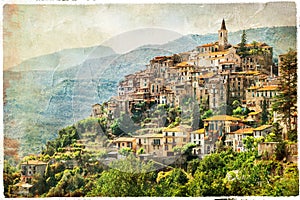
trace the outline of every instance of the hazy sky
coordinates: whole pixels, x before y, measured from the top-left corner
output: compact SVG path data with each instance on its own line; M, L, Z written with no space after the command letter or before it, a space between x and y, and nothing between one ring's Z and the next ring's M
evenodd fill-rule
M146 28L153 28L166 29L172 31L172 34L161 36L157 34L146 34L143 41L133 41L134 36L127 40L127 44L118 45L112 44L112 47L116 52L121 53L146 43L147 40L151 43L164 43L174 39L180 35L195 34L216 33L220 27L223 17L226 21L226 26L229 31L235 31L243 29L270 26L283 26L287 25L292 26L296 26L296 7L295 3L281 2L283 3L247 4L148 4L144 5L128 4L73 5L16 5L6 4L3 8L3 29L4 61L4 69L7 69L29 58L38 56L69 48L84 47L99 45L108 40L120 34L125 34L129 31Z

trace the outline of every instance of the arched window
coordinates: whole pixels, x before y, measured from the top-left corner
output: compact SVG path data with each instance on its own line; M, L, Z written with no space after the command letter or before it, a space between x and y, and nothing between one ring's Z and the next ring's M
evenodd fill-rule
M222 31L220 34L220 37L222 37Z

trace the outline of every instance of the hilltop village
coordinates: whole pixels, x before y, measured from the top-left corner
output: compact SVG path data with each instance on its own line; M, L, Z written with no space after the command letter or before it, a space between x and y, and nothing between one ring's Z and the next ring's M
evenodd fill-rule
M265 137L272 131L272 122L277 122L281 118L276 113L272 113L272 117L267 116L272 112L273 97L279 94L279 82L280 70L273 62L273 48L265 43L254 41L250 44L245 43L246 37L244 32L240 44L234 45L228 44L228 32L224 19L218 34L218 41L198 46L192 51L175 54L171 56L159 56L152 59L146 69L126 76L124 80L119 83L118 90L118 96L113 97L103 105L94 104L91 117L106 117L112 120L120 117L122 113L135 122L146 118L140 130L123 130L123 132L131 133L131 137L118 136L112 141L117 149L130 148L137 153L141 147L148 156L175 156L174 147L182 147L189 143L194 143L193 153L201 158L217 149L217 142L223 138L226 145L239 152L245 150L243 139L248 136ZM187 109L193 109L192 105L199 105L211 111L214 115L204 119L202 125L196 126L190 121L185 122L181 119L181 123L174 123L164 128L157 118L149 119L149 114L156 105L175 108L181 107L181 116L185 111L184 102L189 105ZM293 116L293 125L292 129L296 129L297 112ZM275 144L268 144L272 146L268 150L275 150ZM137 112L142 113L136 116L140 120L133 120ZM283 137L287 138L286 134L287 130L283 130ZM237 109L232 114L232 105ZM264 149L264 143L259 146Z
M228 43L228 31L223 18L216 42L201 45L190 51L172 55L154 57L144 70L125 76L118 86L117 96L112 97L108 102L93 105L90 117L60 130L56 139L47 142L46 147L41 154L25 157L20 164L20 176L11 167L6 167L5 184L5 195L13 197L22 196L126 196L183 196L266 195L279 196L283 194L293 195L300 191L294 188L293 183L298 183L297 164L297 106L294 100L288 107L288 120L284 122L282 113L276 112L273 108L277 100L274 98L282 93L281 88L282 66L286 65L285 60L291 56L287 53L279 56L278 65L273 62L273 48L263 42L246 43L246 32L244 30L239 44L233 45ZM147 161L153 161L157 168L147 181L132 172L121 173L122 169L115 171L107 167L118 161L125 162L119 166L127 168L139 166L147 167ZM186 177L182 186L175 177L175 185L164 188L165 180L174 176ZM135 189L138 183L140 188L134 193L130 190L132 185ZM120 192L118 187L121 183L126 186ZM286 187L287 180L295 181ZM278 192L278 187L288 188ZM217 169L212 177L212 168ZM240 178L230 178L232 174ZM149 189L143 189L148 183ZM132 178L124 178L127 174ZM213 188L212 184L220 187ZM131 186L130 179L134 180Z

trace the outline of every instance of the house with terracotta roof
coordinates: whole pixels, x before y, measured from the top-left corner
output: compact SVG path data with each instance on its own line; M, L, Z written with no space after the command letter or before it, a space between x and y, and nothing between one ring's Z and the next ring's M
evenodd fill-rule
M208 154L216 149L216 142L226 135L239 129L243 124L239 123L242 119L226 115L216 115L209 118L205 119L204 118L205 137L204 139L206 140L205 145L205 154Z
M260 126L256 128L253 129L253 135L255 138L262 137L266 137L270 132L271 134L272 126L273 125L264 125Z
M254 126L258 124L260 122L261 118L261 113L260 111L258 112L250 112L247 117L244 121L245 122L249 125Z
M117 149L121 149L126 147L130 148L134 151L136 151L136 138L132 137L120 137L116 139L112 142L116 145Z
M46 169L47 163L42 161L36 160L31 160L21 163L21 182L24 183L31 183L31 181L34 175L38 174L42 176L44 175Z
M246 98L247 106L249 106L249 109L254 110L257 112L262 111L262 109L263 101L266 100L267 107L270 109L273 101L273 97L277 95L279 92L279 90L278 85L267 85L261 86L263 85L259 85L255 86L252 86L246 89Z
M245 128L242 128L236 131L230 133L226 135L225 145L230 146L234 149L232 150L239 152L244 151L244 148L243 139L247 137L248 136L253 136L253 128L249 127Z
M156 133L152 134L148 134L135 136L136 140L136 151L137 151L142 148L143 148L146 154L151 154L157 156L163 156L163 134L159 133Z
M173 128L167 128L163 129L163 152L163 156L173 156L174 154L173 149L175 146L182 147L189 142L189 133L191 132L191 128L190 126L186 126L180 125L182 126L177 126Z

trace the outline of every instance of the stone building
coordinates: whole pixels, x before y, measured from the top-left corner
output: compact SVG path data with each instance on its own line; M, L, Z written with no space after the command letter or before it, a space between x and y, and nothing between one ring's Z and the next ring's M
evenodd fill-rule
M31 183L31 181L34 175L38 174L42 176L44 176L45 171L46 169L47 163L41 161L35 160L31 160L21 163L21 182L26 183Z
M196 144L196 146L197 147L193 148L193 155L196 155L200 157L201 159L205 154L205 136L205 129L203 128L194 131L190 133L190 142Z
M226 115L218 115L210 117L204 120L205 136L204 140L206 140L204 148L204 154L210 154L210 153L215 151L216 147L216 142L226 135L237 130L241 128L241 124L239 123L241 119L233 117Z
M120 137L116 139L113 142L116 146L117 149L127 148L131 148L135 153L136 149L136 138L130 137Z
M261 112L264 101L265 99L267 107L267 108L271 108L272 102L274 101L273 98L275 96L278 94L279 90L277 85L271 85L267 86L254 86L247 88L246 93L246 97L247 107L251 110L253 110L257 112Z
M191 130L191 127L179 126L172 128L167 128L163 129L163 152L163 156L173 156L174 154L173 149L175 146L182 147L189 142L189 134Z
M98 104L94 104L92 107L92 110L91 117L95 117L99 118L103 116L103 113L101 104L97 103Z
M241 61L241 66L243 71L259 71L264 73L270 75L273 63L272 59L273 55L273 48L265 43L257 42L253 42L253 43L245 45L247 53L246 56L243 57ZM235 48L239 48L238 44Z
M147 134L143 135L135 136L136 140L136 151L137 151L142 148L143 148L146 154L151 154L157 156L163 156L163 134L156 133L158 134Z

